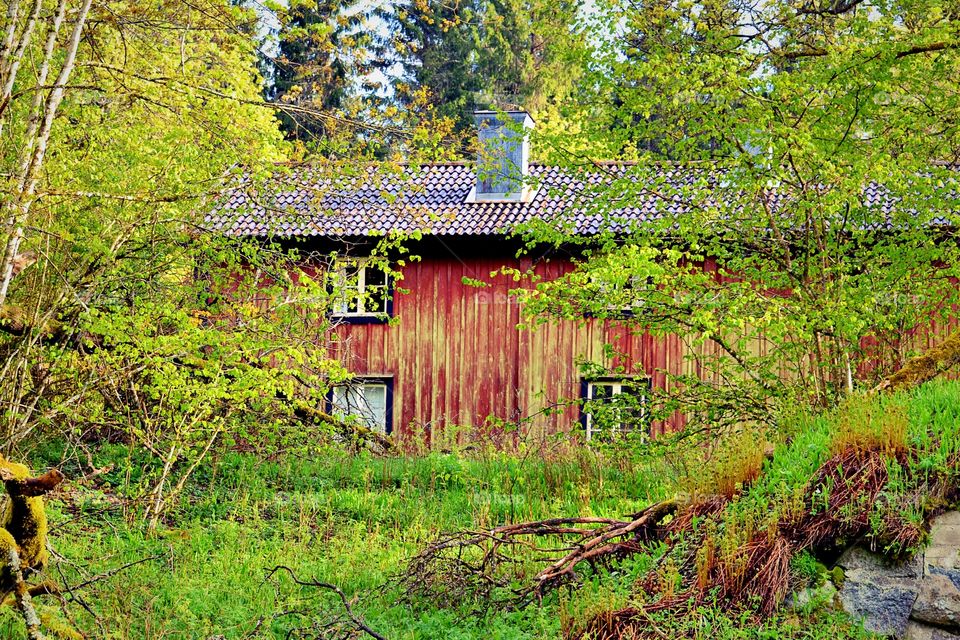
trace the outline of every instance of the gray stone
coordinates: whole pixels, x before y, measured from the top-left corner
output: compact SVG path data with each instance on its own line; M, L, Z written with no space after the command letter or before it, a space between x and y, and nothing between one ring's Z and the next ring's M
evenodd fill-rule
M836 563L844 570L844 580L839 595L840 604L850 615L861 620L868 631L903 638L913 607L919 591L918 580L923 576L924 566L922 558L916 557L902 563L892 563L880 555L858 547L846 551Z
M934 627L915 621L910 621L906 629L905 636L905 640L960 640L960 635Z
M941 515L933 521L929 544L925 551L904 562L894 563L862 547L855 547L844 553L836 563L843 571L843 581L836 599L851 616L861 620L865 629L872 632L912 640L960 640L960 511L953 511ZM794 598L795 607L810 601L817 602L815 591L798 593Z
M940 575L929 575L920 582L920 591L913 607L911 618L944 629L954 631L960 630L960 591L948 577Z
M862 620L864 628L871 632L903 638L919 590L906 580L901 583L880 577L875 581L856 578L852 580L849 572L839 595L842 606L852 617ZM857 573L864 572L858 569Z
M954 511L949 511L942 514L931 521L930 535L927 549L928 553L941 558L949 558L950 564L937 563L948 568L956 567L957 552L960 547L960 512Z
M949 579L957 589L960 589L960 570L944 568L937 566L928 565L928 575L932 575L943 576Z
M946 511L935 518L931 521L931 525L934 527L938 525L955 526L960 526L960 511L953 510L951 511Z
M960 548L960 527L952 526L948 527L942 527L936 531L936 537L931 536L931 540L928 547L931 550L942 550L946 552L945 555L951 555L956 556L957 549Z
M938 567L944 569L956 569L960 563L960 554L958 554L958 547L936 546L927 548L924 553L924 558L925 564L929 567Z
M922 577L924 569L923 558L916 556L900 563L891 562L881 555L869 551L860 547L853 547L845 552L835 564L843 568L848 580L853 576L862 575L880 577L889 580L914 580Z

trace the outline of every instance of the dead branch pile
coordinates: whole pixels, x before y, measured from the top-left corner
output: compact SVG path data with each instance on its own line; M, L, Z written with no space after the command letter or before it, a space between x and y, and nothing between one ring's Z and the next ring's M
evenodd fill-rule
M619 558L666 549L653 568L638 584L644 606L603 613L569 635L574 638L605 638L658 637L651 629L650 615L662 611L688 612L703 604L765 616L775 612L791 589L790 558L804 550L830 554L862 538L895 553L918 545L924 533L917 525L906 522L889 500L943 502L948 492L956 493L956 478L927 477L915 480L912 491L897 490L897 498L889 496L890 466L898 466L906 475L910 460L907 453L891 454L881 450L851 448L827 460L808 482L800 504L753 534L735 549L718 550L716 539L728 525L730 500L720 495L682 505L676 501L660 502L624 520L597 518L561 518L507 525L483 532L467 531L445 535L415 555L400 581L411 600L423 599L447 606L515 608L541 598L552 589L577 582L581 569L602 567ZM677 574L677 580L664 576L663 567L669 564Z
M679 504L673 500L654 505L624 520L601 518L558 518L541 521L508 525L482 532L459 532L442 536L414 557L400 581L408 595L448 604L455 599L459 605L502 606L521 606L544 595L547 591L577 579L576 568L585 563L594 566L644 550L647 543L662 536L664 520L678 510ZM541 567L529 581L513 585L530 563Z

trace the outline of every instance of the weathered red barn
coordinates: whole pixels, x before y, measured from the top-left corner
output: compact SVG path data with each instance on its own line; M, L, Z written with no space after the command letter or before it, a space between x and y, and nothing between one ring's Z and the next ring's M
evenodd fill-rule
M658 338L612 320L584 318L520 328L524 318L511 290L518 285L507 275L491 275L505 267L533 271L543 279L553 279L573 268L569 255L557 249L517 257L521 242L508 234L516 225L565 212L578 232L596 232L600 219L570 212L584 181L552 167L529 163L526 137L517 132L532 125L526 113L509 113L517 127L504 127L491 112L478 114L482 152L498 166L488 170L489 162L405 166L393 173L366 171L339 184L313 174L314 169L299 169L259 198L248 188L237 188L208 220L212 227L234 235L298 238L299 246L327 256L332 249L350 258L339 266L345 297L334 305L332 347L356 378L355 385L334 389L330 399L335 412L357 414L371 427L401 436L447 437L461 427L473 430L501 422L529 424L545 432L576 430L587 439L595 435L591 417L583 412L580 401L628 393L641 403L647 385L666 386L669 374L702 374L688 344L678 336ZM404 245L422 259L400 266L401 281L391 282L362 258L372 235L423 231ZM621 213L637 222L664 213L663 203L638 199ZM638 425L654 434L678 426L684 418L677 414L664 424L631 419L622 424ZM584 377L580 364L589 361L616 375ZM609 164L603 172L616 175L629 169L625 164ZM677 171L668 177L676 182L691 179L689 172Z
M554 278L573 268L568 256L559 251L517 257L519 242L508 235L515 225L564 211L583 185L558 169L529 163L526 138L516 132L533 124L524 112L512 112L517 128L503 127L494 113L477 114L482 148L500 165L489 171L472 162L405 166L399 173L333 186L310 175L310 168L295 172L284 185L257 199L247 189L237 189L208 220L213 227L234 235L300 238L300 247L323 249L320 253L352 247L352 256L362 256L344 268L344 285L357 296L333 306L335 350L357 378L355 385L334 390L331 399L335 411L359 414L370 426L402 436L448 434L460 427L479 429L495 420L517 423L524 421L549 431L585 428L584 436L594 435L590 417L582 415L579 399L627 393L641 397L647 384L665 385L664 371L679 373L688 365L680 339L658 340L609 320L564 321L523 329L520 307L510 292L517 284L507 275L490 275L504 268L531 269L541 278ZM363 265L362 249L370 235L423 230L422 238L404 243L419 259L399 268L401 281L388 283L381 272ZM622 371L621 375L586 379L580 374L583 361ZM576 222L582 231L593 231L601 221L581 216ZM640 206L630 212L639 218L655 213ZM612 360L604 355L608 343L621 355ZM624 171L624 165L610 164L608 171ZM645 425L656 432L670 425ZM470 281L486 281L487 287L477 287Z

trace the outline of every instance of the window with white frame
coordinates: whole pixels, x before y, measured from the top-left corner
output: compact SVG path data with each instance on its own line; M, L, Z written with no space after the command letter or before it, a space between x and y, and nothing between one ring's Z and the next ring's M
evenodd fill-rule
M392 431L391 410L391 394L390 381L383 379L359 379L343 385L339 385L333 388L331 396L331 414L340 419L353 418L369 429L386 435Z
M587 440L608 439L627 433L640 433L644 436L649 436L649 423L646 407L646 403L649 387L649 381L646 377L630 376L608 377L583 380L582 416Z
M621 282L608 282L597 276L591 275L590 284L602 299L609 302L597 315L619 317L627 317L635 315L645 303L645 300L653 286L653 278L634 275Z
M384 269L363 260L339 261L330 271L330 286L334 295L332 310L332 316L348 318L388 318L390 311L389 277Z

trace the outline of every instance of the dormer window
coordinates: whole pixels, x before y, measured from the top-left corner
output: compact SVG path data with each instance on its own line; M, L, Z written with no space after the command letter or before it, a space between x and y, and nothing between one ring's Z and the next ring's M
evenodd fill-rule
M476 170L476 183L466 202L483 202L496 201L529 202L534 194L528 183L529 149L528 133L535 124L525 111L510 111L502 114L492 111L479 111L474 114L478 130L479 143ZM500 118L506 116L509 121Z

